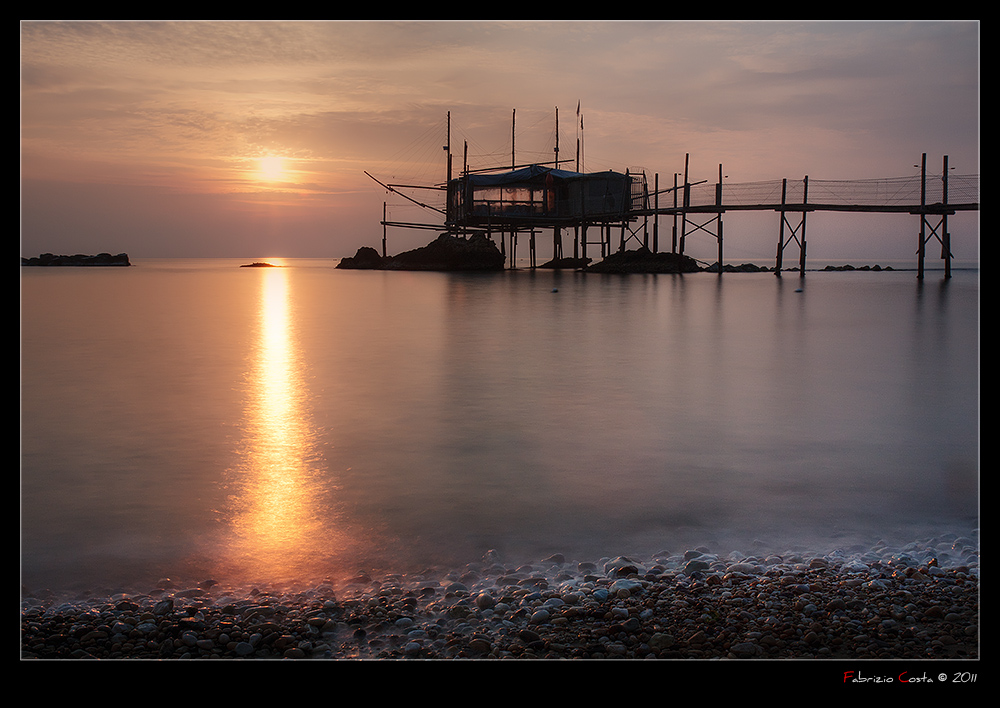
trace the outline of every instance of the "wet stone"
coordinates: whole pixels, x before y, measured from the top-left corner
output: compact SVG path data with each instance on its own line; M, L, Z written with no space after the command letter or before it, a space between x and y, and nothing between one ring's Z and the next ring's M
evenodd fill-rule
M368 571L289 590L226 587L225 582L163 582L158 589L109 597L48 598L44 593L25 593L21 605L21 652L24 659L286 659L408 660L659 659L977 659L979 655L979 570L976 544L963 542L959 556L950 556L952 541L930 539L905 550L882 543L845 553L815 554L757 550L719 556L707 547L650 557L626 556L582 561L554 554L535 564L507 564L496 552L465 568L428 569L412 577Z

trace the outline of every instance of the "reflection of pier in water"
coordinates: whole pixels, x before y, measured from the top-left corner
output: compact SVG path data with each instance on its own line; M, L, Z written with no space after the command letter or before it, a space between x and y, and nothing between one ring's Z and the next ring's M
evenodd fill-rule
M588 258L588 245L600 246L602 258L624 249L633 239L654 253L661 252L660 217L671 217L670 252L683 255L688 237L702 231L717 240L719 273L723 273L723 213L737 211L774 211L780 214L774 272L781 273L785 248L798 245L798 271L806 272L806 214L819 211L912 214L920 217L917 251L919 277L923 278L927 243L932 239L939 241L946 277L950 277L952 257L948 215L979 209L979 175L949 175L948 156L944 157L941 178L927 179L926 154L922 155L920 176L850 180L779 180L724 184L721 164L716 183L689 180L689 159L686 155L683 173L673 173L673 185L660 189L658 173L653 175L651 187L644 169L590 173L581 172L582 116L579 123L575 170L560 169L572 160L559 158L558 109L553 162L518 166L513 149L513 128L510 166L470 170L466 142L461 175L453 178L450 112L447 131L447 175L445 185L419 187L378 183L413 203L443 216L441 225L387 220L383 204L383 256L387 256L385 228L389 226L466 234L474 230L498 237L501 250L514 267L519 233L529 234L529 264L536 266L536 233L541 230L553 230L553 262L568 258L563 250L564 231L573 230L572 262ZM444 208L414 199L399 190L406 188L444 191Z

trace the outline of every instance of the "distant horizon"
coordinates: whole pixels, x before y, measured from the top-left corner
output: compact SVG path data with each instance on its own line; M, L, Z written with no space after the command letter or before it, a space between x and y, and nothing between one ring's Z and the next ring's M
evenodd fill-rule
M138 254L126 253L131 261L203 260L238 261L247 263L273 261L338 261L351 256L315 256L219 255L194 255L150 256ZM896 271L917 270L917 263L915 255L912 259L898 258L872 259L848 257L844 258L833 257L807 259L806 271L816 270L829 265L847 265L859 268L879 266L890 266ZM738 265L746 263L762 266L774 267L774 256L770 258L760 257L724 259L725 265ZM952 270L979 270L981 260L975 259L952 259ZM925 260L925 270L930 271L945 270L944 263L935 257ZM58 253L51 251L44 251L38 254L22 255L21 258L33 258L46 253L59 256L94 255L102 252L82 254L76 253ZM518 256L517 261L526 265L516 268L528 270L528 257ZM787 259L782 270L797 268L797 260L793 259L795 264L789 264ZM593 262L601 261L601 255L591 256ZM626 250L633 250L633 246ZM547 270L541 268L535 270Z

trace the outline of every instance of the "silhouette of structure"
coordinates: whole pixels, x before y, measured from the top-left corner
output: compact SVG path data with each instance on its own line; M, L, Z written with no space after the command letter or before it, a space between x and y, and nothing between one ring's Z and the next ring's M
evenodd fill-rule
M979 175L950 175L946 155L940 179L928 177L925 153L921 160L920 176L853 180L777 180L747 183L724 183L721 163L717 183L689 181L689 155L685 156L684 173L673 173L673 186L659 189L659 174L654 174L652 190L644 170L588 173L579 171L581 143L577 138L576 171L559 167L571 161L559 157L558 108L553 162L517 165L512 146L511 165L474 171L468 168L467 145L462 173L453 178L450 111L447 132L447 177L444 184L426 188L445 191L444 209L421 202L399 191L407 185L389 185L369 176L390 191L442 216L439 225L388 221L383 204L383 258L386 254L386 227L430 229L458 235L479 232L500 240L500 248L514 268L519 233L529 234L529 263L536 268L536 233L551 228L553 235L553 260L574 268L588 262L587 245L600 245L602 258L612 253L613 233L618 233L618 252L634 239L653 253L660 253L660 217L671 217L670 252L683 255L688 237L697 232L705 232L718 241L718 273L723 273L724 213L734 211L774 211L780 214L774 272L781 274L785 249L798 245L798 272L806 273L806 214L817 211L904 213L920 216L917 277L923 278L927 245L934 238L940 243L946 278L951 276L952 257L947 217L961 211L979 210ZM573 230L573 258L563 254L564 232Z

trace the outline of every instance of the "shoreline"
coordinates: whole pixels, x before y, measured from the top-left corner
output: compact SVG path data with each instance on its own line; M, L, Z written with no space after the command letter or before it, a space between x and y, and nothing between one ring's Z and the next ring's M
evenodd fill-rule
M884 543L821 554L796 553L720 556L703 547L645 557L619 557L580 562L557 555L529 564L507 564L493 552L460 568L428 570L418 574L364 574L289 591L229 587L211 580L188 586L166 583L149 592L63 600L21 597L21 659L75 659L136 660L204 659L453 660L669 659L678 660L979 660L979 533L969 537L948 534L892 548Z

